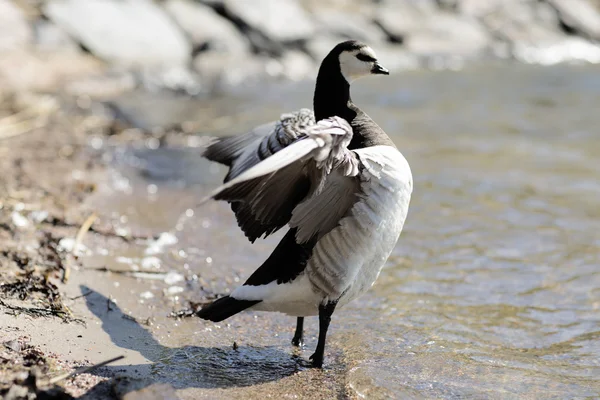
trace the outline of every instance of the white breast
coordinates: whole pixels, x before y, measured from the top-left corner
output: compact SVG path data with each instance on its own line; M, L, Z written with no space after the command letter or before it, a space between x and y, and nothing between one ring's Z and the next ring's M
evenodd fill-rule
M371 287L398 240L407 214L412 190L412 175L408 163L398 150L389 146L375 146L355 151L364 167L361 173L361 191L360 200L356 202L347 215L341 219L339 225L319 240L308 263L306 271L314 290L331 300L339 299L339 305L343 305L362 294Z

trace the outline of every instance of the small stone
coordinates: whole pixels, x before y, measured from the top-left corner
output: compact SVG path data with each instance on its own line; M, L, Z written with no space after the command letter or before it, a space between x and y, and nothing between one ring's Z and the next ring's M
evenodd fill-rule
M3 343L6 348L11 350L17 352L21 351L22 347L20 342L16 340L11 340Z
M164 278L164 282L168 285L172 285L178 282L184 281L184 279L185 279L183 275L174 271L171 271L166 274Z
M184 292L185 289L183 287L179 286L170 286L167 290L167 294L171 296L174 295Z
M143 299L150 299L154 297L154 295L153 293L149 291L145 291L145 292L140 293L140 297Z
M87 247L81 243L78 243L76 249L74 248L76 242L75 238L69 237L65 237L60 240L58 244L58 250L66 252L72 252L76 255L88 254L90 253Z
M148 257L144 257L141 261L141 265L143 269L159 269L161 266L161 261L159 258L152 256Z
M13 211L12 215L11 216L13 225L14 225L18 228L25 228L29 226L30 225L30 221L25 217L17 211Z
M45 210L38 210L31 212L30 217L35 223L40 223L44 221L48 218L49 214L49 212Z
M164 252L165 247L171 246L179 242L176 236L169 232L164 232L160 234L159 239L151 241L148 247L145 252L148 255L158 254Z

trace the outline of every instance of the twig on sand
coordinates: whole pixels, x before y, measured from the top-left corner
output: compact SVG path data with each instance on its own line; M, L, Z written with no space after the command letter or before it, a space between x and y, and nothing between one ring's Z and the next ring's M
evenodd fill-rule
M47 124L48 116L56 109L57 105L55 100L51 98L45 98L39 105L25 109L19 112L0 119L0 140L12 138L45 126Z
M115 357L105 361L98 363L94 365L80 368L70 373L63 374L53 378L48 381L48 384L53 385L61 381L61 380L68 379L77 375L88 372L99 367L101 367L111 363L125 358L124 354L119 356Z
M123 235L116 232L112 229L98 228L91 226L87 229L91 232L102 236L118 238L125 242L129 242L133 241L142 240L157 239L157 236L153 235L135 235L130 233ZM72 227L81 227L80 225L69 222L62 218L55 216L51 216L51 217L42 222L49 224L53 226Z
M74 248L75 250L82 241L84 237L98 217L96 213L92 213L84 222L81 226L76 236Z
M0 140L15 137L25 133L33 131L35 129L43 127L46 123L46 121L33 119L24 120L13 123L9 125L3 124L1 119L0 122Z
M77 258L76 252L84 237L98 217L96 213L92 213L84 222L79 229L77 234L75 240L72 251L73 255ZM67 282L70 276L70 269L71 271L69 259L68 259L64 266L63 271L62 282L65 283Z
M115 269L109 268L105 266L86 268L84 270L92 271L107 272L129 276L136 277L134 278L149 279L160 280L164 279L167 275L167 273L162 271L151 271L153 270L145 271L127 270Z
M72 321L85 324L83 320L76 318L74 318L68 308L64 307L61 309L48 308L32 307L28 307L14 306L6 303L0 298L0 306L1 306L16 313L23 313L32 316L36 317L45 316L45 317L52 316L58 316L66 322L68 321Z

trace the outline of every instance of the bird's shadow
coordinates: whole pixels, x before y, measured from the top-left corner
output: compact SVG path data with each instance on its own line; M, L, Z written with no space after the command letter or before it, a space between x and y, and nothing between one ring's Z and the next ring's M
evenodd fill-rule
M101 376L113 377L125 375L133 376L140 375L140 371L149 371L141 373L148 383L168 383L177 388L222 388L248 386L278 380L310 367L305 361L296 356L271 347L254 348L250 346L228 347L224 348L191 346L175 347L167 347L160 344L147 329L134 319L126 316L116 304L100 293L82 285L82 293L88 293L85 297L87 306L94 315L101 320L103 330L107 333L114 344L120 347L137 351L150 361L150 365L143 364L105 367L92 373Z

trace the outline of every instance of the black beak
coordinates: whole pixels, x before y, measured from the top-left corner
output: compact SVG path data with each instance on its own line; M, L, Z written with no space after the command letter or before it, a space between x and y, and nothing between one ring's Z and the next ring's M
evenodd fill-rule
M389 70L384 67L377 62L375 62L371 70L371 73L374 74L389 75Z

